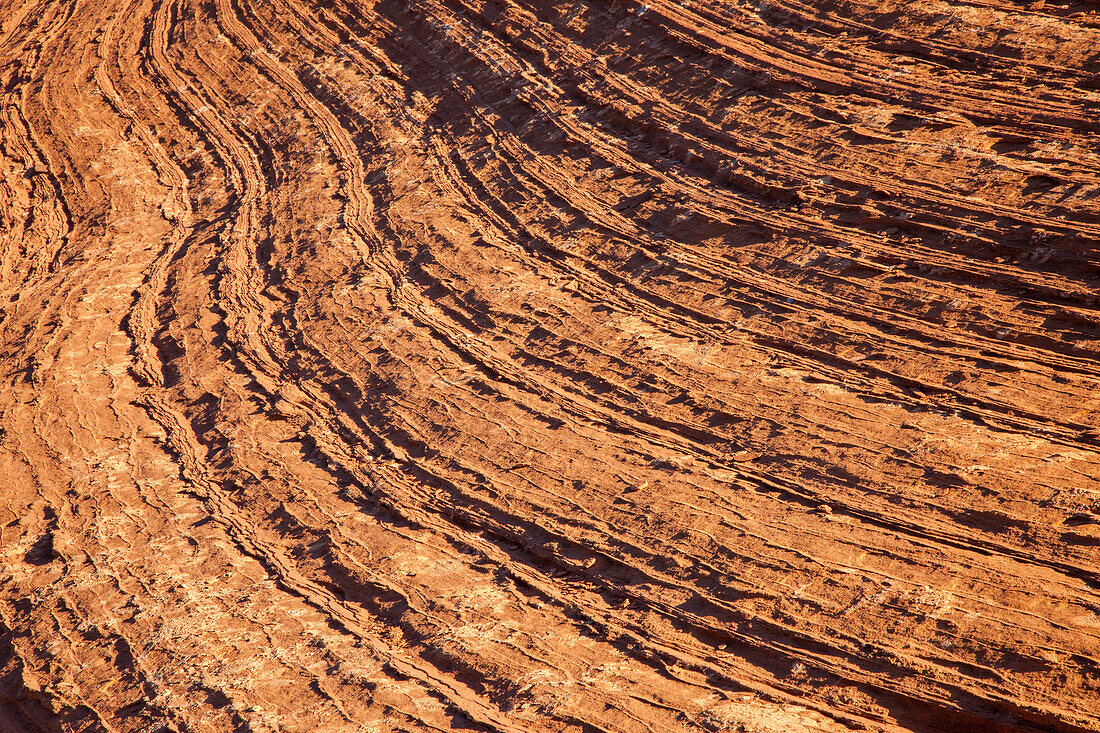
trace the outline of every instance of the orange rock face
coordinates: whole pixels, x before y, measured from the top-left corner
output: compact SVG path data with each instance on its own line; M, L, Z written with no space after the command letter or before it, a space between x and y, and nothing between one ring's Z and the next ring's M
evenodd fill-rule
M1091 2L821 0L628 2L534 0L0 0L0 731L496 731L505 732L1100 731L1100 10Z

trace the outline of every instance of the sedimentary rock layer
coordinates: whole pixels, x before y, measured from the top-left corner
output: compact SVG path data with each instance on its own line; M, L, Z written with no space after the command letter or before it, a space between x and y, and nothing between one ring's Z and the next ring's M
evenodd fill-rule
M0 729L7 731L933 731L1100 731L1100 12L1089 2L819 0L634 2L428 0L0 0Z

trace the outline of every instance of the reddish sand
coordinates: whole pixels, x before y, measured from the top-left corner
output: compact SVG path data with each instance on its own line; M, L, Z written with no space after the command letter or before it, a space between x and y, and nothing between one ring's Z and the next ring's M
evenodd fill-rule
M501 731L505 732L1100 731L1100 8L1093 2L994 0L654 0L648 4L573 0L0 0L0 731Z

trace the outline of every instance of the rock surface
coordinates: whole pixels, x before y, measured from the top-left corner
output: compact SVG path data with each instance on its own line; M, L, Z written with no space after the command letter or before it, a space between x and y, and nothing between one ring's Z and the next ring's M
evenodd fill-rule
M1100 731L1100 175L1100 13L1093 2L823 0L631 2L489 0L0 0L0 731L27 731L1000 731Z

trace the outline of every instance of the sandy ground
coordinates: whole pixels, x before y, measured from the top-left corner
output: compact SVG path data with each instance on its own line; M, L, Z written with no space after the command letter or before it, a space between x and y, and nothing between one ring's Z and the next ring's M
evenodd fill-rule
M527 732L1100 731L1100 10L1095 3L992 0L653 0L649 3L558 0L0 0L0 731L472 731Z

